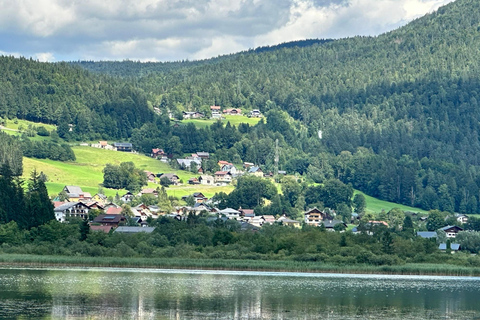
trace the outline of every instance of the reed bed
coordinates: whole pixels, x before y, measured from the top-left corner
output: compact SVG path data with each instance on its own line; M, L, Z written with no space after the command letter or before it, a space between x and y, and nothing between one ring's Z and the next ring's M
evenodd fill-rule
M165 258L128 258L104 257L58 256L40 255L2 254L0 258L0 265L6 267L79 267L116 267L174 269L225 270L266 271L311 272L336 273L386 274L411 275L437 275L460 276L480 276L480 267L468 267L445 264L423 264L419 263L390 266L356 265L337 265L314 262L291 261L287 260L278 261L264 260L236 260L214 259L187 259Z

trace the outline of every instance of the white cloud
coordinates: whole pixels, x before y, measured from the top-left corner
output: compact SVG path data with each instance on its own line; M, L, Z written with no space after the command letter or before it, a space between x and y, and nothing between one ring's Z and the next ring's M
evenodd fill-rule
M201 59L260 46L307 38L335 38L358 35L373 35L387 31L453 0L135 0L0 0L0 50L16 52L48 61L67 59L109 59L160 60Z
M41 62L53 62L56 60L53 54L49 52L46 52L42 53L36 53L33 58Z

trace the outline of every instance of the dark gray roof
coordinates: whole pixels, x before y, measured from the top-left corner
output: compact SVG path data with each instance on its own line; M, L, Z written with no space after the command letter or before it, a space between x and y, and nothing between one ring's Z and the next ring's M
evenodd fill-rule
M82 194L83 192L81 188L77 186L66 186L63 188L67 190L65 191L70 194Z
M153 227L144 227L126 226L121 226L117 228L116 228L114 232L123 233L139 233L143 232L145 233L149 233L153 232L155 228Z
M417 232L417 236L424 238L435 238L437 237L437 233L436 232L432 232L424 231L422 232Z
M119 143L115 142L113 145L116 147L127 147L131 148L133 147L132 143Z
M461 231L464 229L457 226L452 226L448 225L450 226L445 226L445 227L438 229L441 230L445 231L452 228L457 228Z

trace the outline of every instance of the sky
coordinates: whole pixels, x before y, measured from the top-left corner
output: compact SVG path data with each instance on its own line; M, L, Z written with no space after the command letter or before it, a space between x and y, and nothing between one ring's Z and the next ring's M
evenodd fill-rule
M0 0L0 55L7 55L31 57L40 61L113 60L156 61L171 61L204 59L267 45L272 45L295 40L319 38L341 38L359 35L376 35L395 29L453 0L13 0Z

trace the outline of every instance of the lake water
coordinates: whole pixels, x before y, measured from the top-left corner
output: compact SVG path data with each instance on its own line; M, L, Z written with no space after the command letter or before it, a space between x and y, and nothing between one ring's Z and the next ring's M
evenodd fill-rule
M136 269L90 268L86 269L0 269L0 319L403 319L480 319L480 278L325 274L170 270Z

